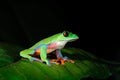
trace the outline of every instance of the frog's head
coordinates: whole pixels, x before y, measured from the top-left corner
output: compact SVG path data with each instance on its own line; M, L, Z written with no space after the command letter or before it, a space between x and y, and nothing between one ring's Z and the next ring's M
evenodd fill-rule
M57 37L57 41L65 41L69 42L79 39L79 37L75 34L71 33L73 32L63 31L63 33L59 33L59 36Z

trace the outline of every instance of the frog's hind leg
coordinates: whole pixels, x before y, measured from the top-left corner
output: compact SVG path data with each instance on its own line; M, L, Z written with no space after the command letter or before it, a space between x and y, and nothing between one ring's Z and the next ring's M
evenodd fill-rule
M20 56L25 57L23 58L27 58L31 61L35 61L34 60L41 62L43 61L35 57L31 56L32 55L36 52L35 51L34 49L26 49L20 52Z

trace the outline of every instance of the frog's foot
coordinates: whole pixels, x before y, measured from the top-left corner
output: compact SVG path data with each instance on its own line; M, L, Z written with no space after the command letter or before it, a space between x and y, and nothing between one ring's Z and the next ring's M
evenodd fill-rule
M65 58L53 59L49 62L52 63L54 63L58 65L59 64L60 64L64 65L66 61L67 62L75 63L75 61L68 58L69 57L63 57Z
M75 61L68 58L69 57L63 57L65 58L60 58L60 61L58 58L58 62L59 60L63 66L64 65L66 61L67 62L75 63Z
M53 59L49 62L52 64L54 64L59 65L60 63L56 60L58 59Z
M29 59L32 63L32 61L37 61L43 63L45 63L49 66L51 66L50 62L51 61L47 60L44 61L34 57L33 57Z

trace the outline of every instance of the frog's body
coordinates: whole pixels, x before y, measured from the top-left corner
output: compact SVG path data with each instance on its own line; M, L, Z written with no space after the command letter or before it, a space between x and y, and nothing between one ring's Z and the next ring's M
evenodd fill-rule
M42 40L38 42L33 46L28 49L26 49L20 52L20 56L25 57L23 58L28 58L30 61L35 60L39 61L43 60L41 61L45 61L47 65L50 65L50 63L47 59L47 54L52 52L56 50L56 53L57 59L62 60L62 64L64 64L63 58L64 59L60 51L60 49L62 49L65 45L66 43L71 41L74 40L78 39L79 37L77 35L70 33L69 33L66 31L62 32L64 33L59 33L47 38ZM40 55L41 59L42 60L37 59L39 58L32 57L34 56L38 56L36 55Z

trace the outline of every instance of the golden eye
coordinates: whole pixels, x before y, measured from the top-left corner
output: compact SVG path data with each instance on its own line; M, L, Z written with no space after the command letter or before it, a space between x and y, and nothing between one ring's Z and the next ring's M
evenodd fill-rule
M68 31L64 31L63 33L64 37L68 37L69 33Z

